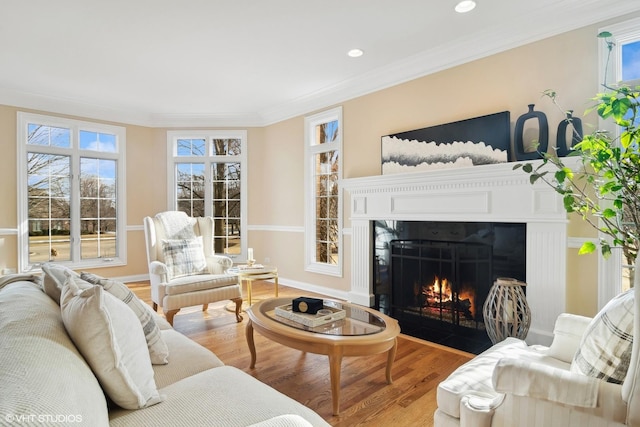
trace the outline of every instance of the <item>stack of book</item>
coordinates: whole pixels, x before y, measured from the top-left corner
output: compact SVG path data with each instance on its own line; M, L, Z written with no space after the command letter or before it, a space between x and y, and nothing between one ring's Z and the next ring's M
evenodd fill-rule
M336 321L345 318L346 314L345 310L333 307L325 306L315 314L302 313L293 311L293 304L286 304L275 308L275 314L277 315L304 325L310 327L315 327Z

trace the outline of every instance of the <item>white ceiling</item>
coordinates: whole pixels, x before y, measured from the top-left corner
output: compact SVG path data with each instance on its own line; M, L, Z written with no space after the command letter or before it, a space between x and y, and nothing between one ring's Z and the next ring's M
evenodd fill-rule
M468 14L454 13L455 0L57 0L0 0L0 104L150 126L262 126L296 116L456 65L563 32L640 10L640 0L477 0L478 6ZM365 50L365 56L353 59L345 53L354 46Z

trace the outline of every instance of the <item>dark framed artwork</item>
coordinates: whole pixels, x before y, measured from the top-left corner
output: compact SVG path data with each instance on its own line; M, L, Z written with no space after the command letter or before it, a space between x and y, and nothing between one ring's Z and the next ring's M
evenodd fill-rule
M511 154L510 133L510 115L507 111L492 114L440 125L388 135L382 137L382 174L388 174L474 166L508 162Z

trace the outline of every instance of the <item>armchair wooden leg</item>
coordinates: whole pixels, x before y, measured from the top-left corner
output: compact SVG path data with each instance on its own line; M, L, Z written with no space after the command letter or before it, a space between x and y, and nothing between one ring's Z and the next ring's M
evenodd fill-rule
M203 304L203 310L202 308L203 313L205 310L206 312L208 308L208 304Z
M175 314L177 314L180 309L176 309L174 310L170 310L165 313L166 320L168 321L171 326L173 326L173 322Z
M156 304L158 303L153 302L152 304L153 310L157 312L158 305Z
M243 319L242 315L240 314L242 306L243 301L242 298L233 298L232 300L235 304L236 305L235 312L236 318L238 323L242 321Z

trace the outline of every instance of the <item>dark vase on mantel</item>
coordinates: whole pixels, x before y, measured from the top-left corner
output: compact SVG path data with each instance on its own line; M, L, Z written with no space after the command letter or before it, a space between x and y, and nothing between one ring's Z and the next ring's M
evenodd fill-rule
M557 157L563 157L568 155L571 148L581 141L583 137L583 133L582 122L580 118L574 117L572 115L573 111L569 110L566 114L567 117L558 125L557 134ZM567 130L571 128L572 136L570 145L567 144Z
M528 104L529 111L518 118L515 125L514 137L514 141L516 160L531 160L541 158L541 153L545 153L548 148L548 124L546 116L542 111L534 111L534 104ZM524 125L527 120L537 120L538 138L537 140L538 144L536 151L526 151L524 144Z

